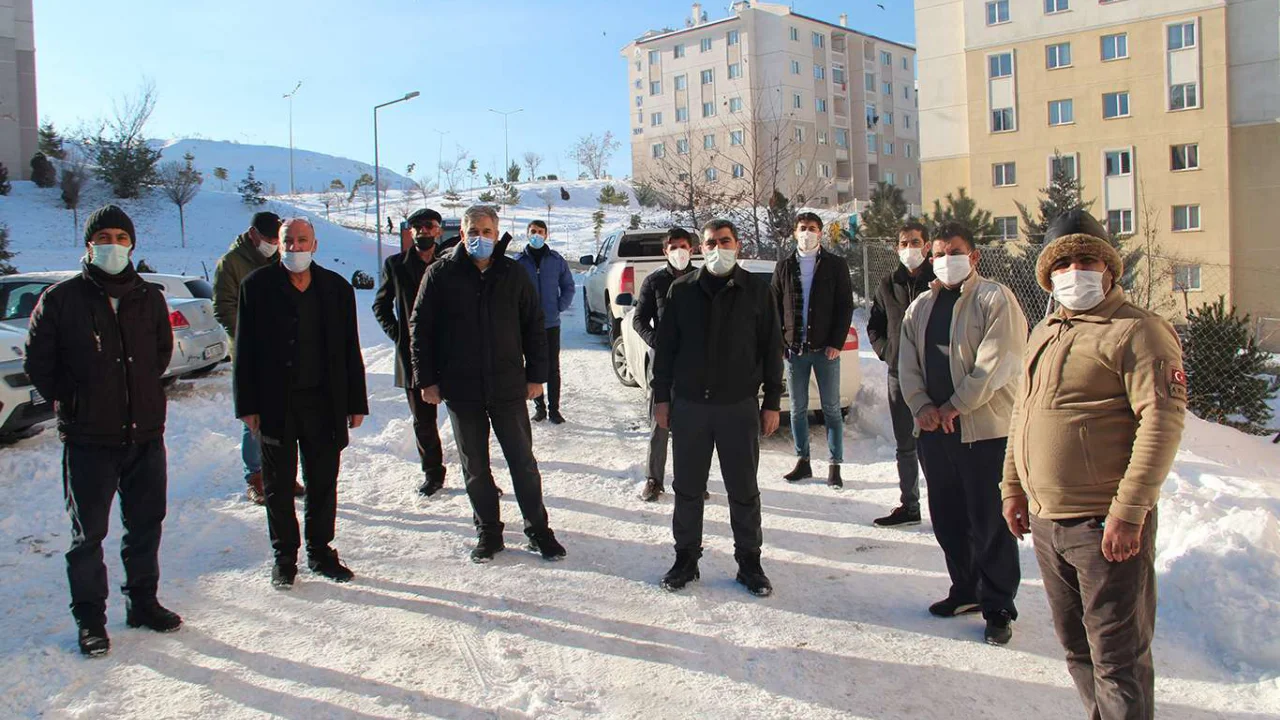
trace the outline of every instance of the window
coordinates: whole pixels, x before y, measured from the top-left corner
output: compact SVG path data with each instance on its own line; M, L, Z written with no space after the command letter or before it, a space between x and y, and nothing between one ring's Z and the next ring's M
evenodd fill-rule
M804 176L806 172L806 166L805 162L802 158L801 160L797 160L795 167L795 172L796 176Z
M712 42L711 38L702 38L700 45L700 52L704 53L711 51L712 47Z
M1014 117L1012 108L1000 108L992 111L992 132L1005 132L1014 130Z
M1176 171L1193 170L1199 168L1198 155L1198 144L1189 144L1173 145L1171 148L1171 170Z
M744 141L744 130L732 130L730 133L731 146L742 146Z
M638 58L635 62L635 67L636 71L641 71L642 69L642 63Z
M734 163L732 170L732 176L739 179L744 178L745 174L745 169L742 164Z
M1049 106L1049 125L1054 126L1071 124L1074 122L1073 99L1060 100L1050 101Z
M906 174L906 187L910 188L914 187L915 183L915 179L914 174L910 172Z
M791 64L791 72L793 75L797 75L801 74L801 62L792 59Z
M883 153L888 156L894 155L894 143L889 141L885 141L883 147Z
M660 95L662 92L662 85L661 81L650 81L649 92L650 96L656 95Z
M636 89L641 89L643 85L643 83L642 79L636 79L634 84Z
M1169 110L1193 109L1198 107L1197 83L1186 83L1170 86L1170 99Z
M846 148L848 147L848 137L846 129L836 129L835 134L835 143L837 147Z
M701 85L713 84L714 80L714 69L707 69L700 72Z
M821 163L819 166L819 175L824 178L831 178L831 171L829 163Z
M682 44L678 44L674 46L673 54L674 58L679 59L685 57L685 46Z
M704 135L704 150L712 150L716 148L715 135L713 134Z
M677 140L677 153L681 155L685 155L689 153L689 140L686 138L682 138Z
M909 114L903 113L904 128L909 129L911 128L911 119Z
M642 110L637 112L637 124L643 125L644 121L644 114ZM640 128L635 129L635 134L642 134L642 129Z
M732 30L727 33L727 45L732 46L739 44L739 30Z
M662 112L655 112L650 115L650 123L652 127L656 127L662 125Z
M1018 232L1017 218L1015 216L993 217L993 223L996 234L1002 239L1016 239Z
M1103 95L1104 114L1104 118L1108 119L1126 117L1130 115L1129 94L1126 90L1126 92L1107 93Z
M804 127L800 126L795 128L794 136L797 143L803 143L805 138Z
M1105 175L1109 177L1130 175L1132 171L1132 154L1131 150L1118 150L1116 151L1108 151L1105 155Z
M826 71L824 66L815 64L813 70L814 78L817 80L825 80L826 75Z
M1062 12L1069 10L1069 0L1044 0L1044 6L1045 14L1050 14Z
M799 35L797 27L790 27L789 31L790 33L790 40L794 41L798 41L798 37Z
M732 113L736 113L741 112L743 105L742 99L739 97L734 97L729 99L729 111Z
M1050 159L1050 183L1052 183L1053 178L1064 175L1073 179L1079 179L1077 161L1076 155L1072 154L1070 155L1056 155Z
M711 117L715 115L715 104L712 102L704 102L702 108L702 118Z
M846 82L845 72L843 68L837 66L832 68L832 82L841 85L843 90Z
M690 174L682 172L678 174L678 182L686 182L690 179Z
M705 172L705 176L706 180L710 182L714 182L717 178L717 170L713 167L708 167Z
M678 107L676 110L675 119L677 123L688 122L689 118L688 113L688 107Z
M1120 34L1104 35L1101 39L1101 54L1103 62L1114 60L1128 58L1127 33L1118 33Z
M882 119L885 125L893 125L893 114L891 111L887 111L882 114Z
M812 45L817 48L825 48L825 37L822 33L812 32Z
M827 131L819 131L817 137L817 141L818 145L828 145L828 135Z
M793 109L802 109L802 97L798 92L793 95Z
M873 133L867 133L866 136L868 152L870 154L877 154L878 146L876 135Z
M910 100L911 87L907 85L903 85L903 100Z
M819 113L826 113L828 110L828 101L824 98L817 98L815 103L816 107L816 111Z
M996 0L986 3L986 21L987 25L994 25L1009 22L1010 18L1009 9L1009 0Z
M659 50L650 50L648 56L648 61L650 65L656 65L660 63L661 54Z
M1107 222L1108 228L1113 234L1120 234L1125 235L1133 233L1133 213L1131 209L1124 209L1120 210L1112 210L1108 211L1108 218Z
M993 165L993 186L998 187L1002 187L1011 186L1016 184L1016 164L1011 162L1009 163L1001 163Z
M892 67L892 53L885 51L881 51L880 55L881 59L881 64L885 66Z
M891 97L893 92L893 87L891 82L886 81L882 83L882 91L884 95Z
M656 159L662 159L665 155L665 148L664 143L656 143L651 146L652 153L652 157Z
M679 75L674 78L674 86L676 91L683 91L687 90L687 75Z
M885 176L885 182L891 185L896 185L896 174L892 171L886 171Z
M990 79L994 79L1012 76L1012 53L1007 52L989 56L989 75Z
M1172 229L1176 232L1201 230L1200 205L1175 205L1173 208L1173 218Z
M1196 43L1194 22L1188 22L1168 26L1168 50L1171 51L1195 47Z
M910 71L910 58L905 56L901 58L901 62L902 70L906 71Z
M906 158L913 158L913 152L912 145L908 142L903 142L904 149L904 153Z
M1201 265L1182 265L1175 267L1173 283L1174 283L1173 289L1176 292L1193 291L1199 291L1202 289L1201 282Z
M639 95L635 96L635 103L637 107L642 107L643 103L643 97Z
M1046 46L1046 63L1048 69L1055 69L1071 66L1071 48L1070 43L1061 43Z
M728 75L729 79L736 79L741 78L742 74L740 63L733 63L728 66Z
M876 75L873 73L866 73L864 76L866 93L874 93L876 88Z

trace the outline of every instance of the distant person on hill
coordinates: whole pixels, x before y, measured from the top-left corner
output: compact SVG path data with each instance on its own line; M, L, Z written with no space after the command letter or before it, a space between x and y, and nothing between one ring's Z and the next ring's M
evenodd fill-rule
M561 254L547 246L548 226L541 220L534 220L527 226L528 242L524 250L517 258L518 263L528 272L534 284L545 319L548 353L548 379L545 394L534 399L535 408L534 423L547 420L556 425L563 424L565 420L560 411L561 387L560 356L561 337L560 314L568 310L572 305L576 290L574 279L568 263Z
M72 613L79 628L78 647L85 656L105 655L111 646L105 629L108 581L102 546L107 533L113 497L119 493L124 534L121 543L128 626L170 632L179 629L182 618L158 604L159 550L167 496L167 461L164 440L167 401L161 380L173 352L173 336L164 294L140 278L130 260L137 243L133 223L121 208L109 204L87 217L84 235L86 254L79 274L46 290L31 316L24 369L41 395L55 403L59 436L63 443L63 491L72 526L71 547L65 555Z

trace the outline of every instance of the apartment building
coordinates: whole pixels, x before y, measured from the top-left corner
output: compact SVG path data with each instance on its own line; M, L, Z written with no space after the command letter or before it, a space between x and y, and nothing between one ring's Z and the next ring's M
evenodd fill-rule
M1003 235L1019 233L1015 200L1034 208L1038 190L1047 185L1056 162L1079 179L1094 211L1116 233L1143 235L1153 227L1163 256L1178 259L1157 290L1177 296L1176 305L1194 307L1221 294L1256 317L1280 318L1280 294L1269 284L1280 269L1280 236L1265 218L1280 199L1280 0L915 0L919 57L921 148L924 197L930 199L962 186L996 216Z
M848 29L845 15L835 24L798 14L785 5L737 1L726 18L709 21L698 3L683 28L651 31L623 48L622 56L628 64L628 103L630 108L633 176L673 196L731 197L766 204L775 189L797 202L816 207L846 206L867 198L880 180L902 187L909 203L920 204L919 147L915 81L915 51L912 47Z
M0 162L8 168L10 179L30 179L30 160L37 150L37 132L36 75L34 55L34 33L32 0L0 0Z

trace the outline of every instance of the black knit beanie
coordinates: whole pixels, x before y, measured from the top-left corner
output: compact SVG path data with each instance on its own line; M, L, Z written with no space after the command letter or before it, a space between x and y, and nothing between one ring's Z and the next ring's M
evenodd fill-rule
M109 204L95 211L87 218L84 231L84 241L85 245L91 244L92 238L97 232L108 229L126 230L135 248L137 243L134 225L125 211L117 205Z

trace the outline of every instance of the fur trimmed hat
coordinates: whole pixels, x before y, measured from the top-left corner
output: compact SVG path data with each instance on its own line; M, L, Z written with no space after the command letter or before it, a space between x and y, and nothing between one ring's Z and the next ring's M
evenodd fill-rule
M1100 222L1083 210L1074 210L1057 217L1051 222L1044 235L1044 246L1035 265L1038 284L1047 292L1052 293L1051 268L1062 258L1085 254L1094 256L1104 261L1117 283L1124 274L1124 262L1119 252L1109 241L1110 234Z

